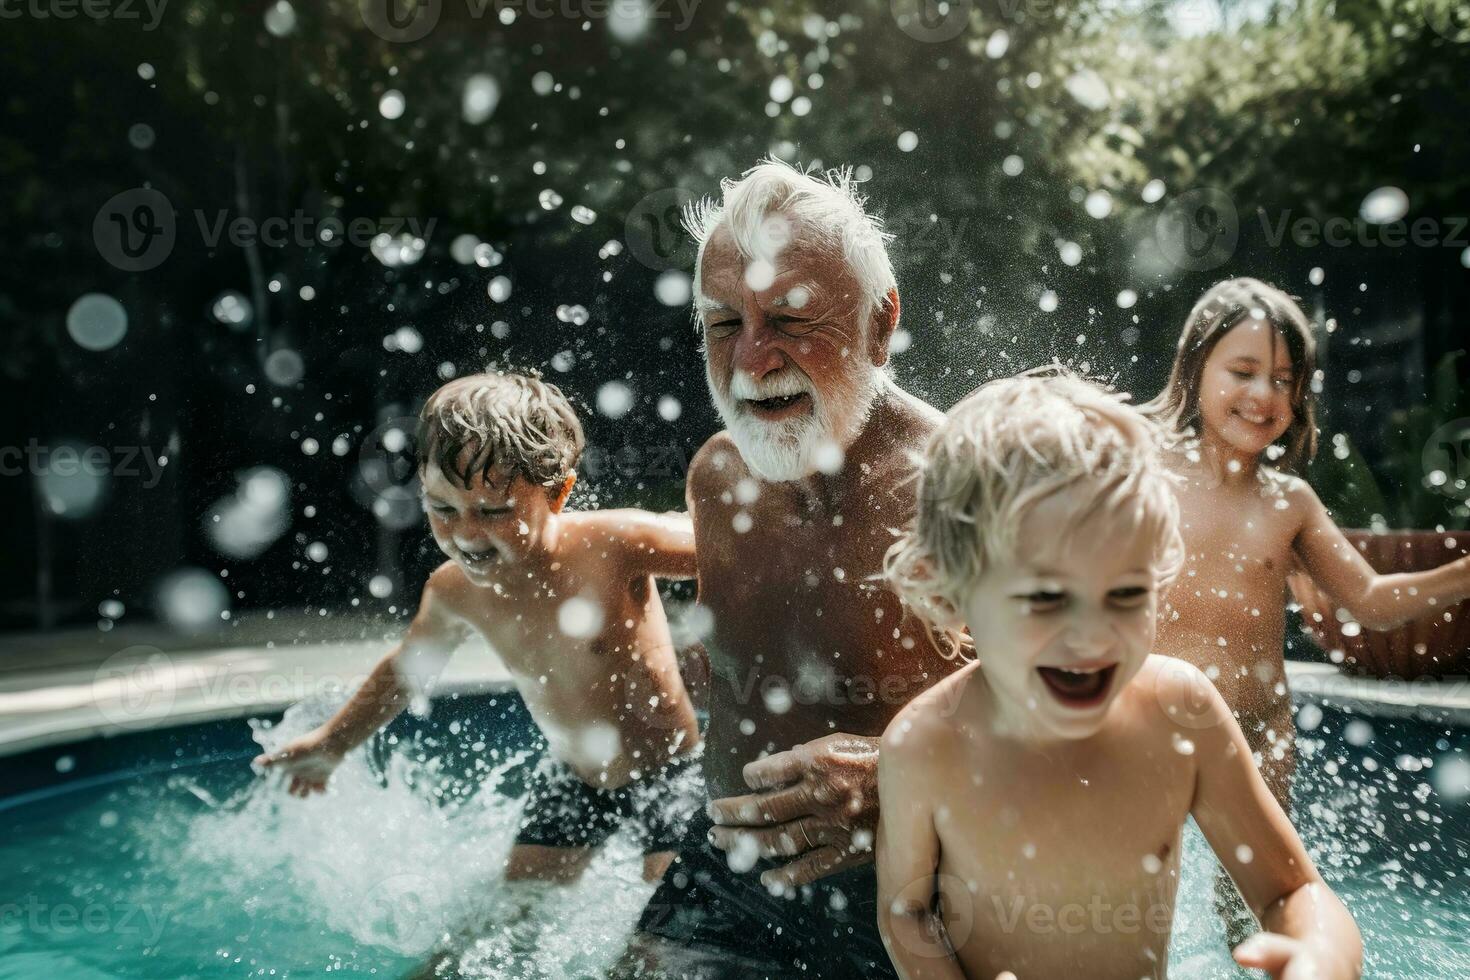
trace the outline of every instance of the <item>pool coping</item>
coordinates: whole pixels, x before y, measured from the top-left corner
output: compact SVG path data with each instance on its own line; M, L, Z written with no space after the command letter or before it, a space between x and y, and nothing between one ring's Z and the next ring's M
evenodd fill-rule
M47 672L0 677L0 758L35 749L121 733L232 718L275 714L310 695L330 688L349 689L362 681L391 643L353 641L268 647L248 646L162 653L156 649L112 655L99 666L75 664ZM1470 727L1470 677L1435 680L1379 679L1349 675L1330 664L1287 661L1287 674L1297 703L1314 701L1370 717L1405 718ZM433 690L436 696L513 690L513 680L497 657L485 646L464 650L453 658Z

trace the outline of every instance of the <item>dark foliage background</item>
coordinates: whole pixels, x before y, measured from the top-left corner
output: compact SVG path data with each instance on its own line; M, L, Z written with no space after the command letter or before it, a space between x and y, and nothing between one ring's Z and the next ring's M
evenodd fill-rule
M169 460L159 481L107 472L94 505L59 509L34 464L0 479L14 530L0 572L0 625L22 628L95 620L103 600L120 599L130 617L150 615L161 576L191 566L224 578L233 608L400 609L436 558L426 534L363 468L389 420L410 414L441 377L494 363L543 369L579 400L595 451L585 469L579 505L680 506L682 464L716 427L686 306L675 301L693 255L678 237L675 206L771 154L813 166L852 165L894 234L907 347L895 360L901 384L945 407L985 378L1062 358L1147 397L1161 384L1183 316L1199 292L1225 275L1255 274L1296 292L1324 329L1324 489L1349 522L1462 522L1453 499L1427 491L1419 461L1428 431L1455 416L1466 368L1445 356L1463 346L1470 296L1470 246L1446 244L1467 212L1470 20L1453 0L1231 5L1204 0L1138 6L998 0L922 10L905 0L764 5L576 0L535 5L446 0L394 8L438 19L422 39L395 42L369 28L374 1L303 4L169 0L158 10L114 3L102 19L31 0L8 4L0 82L0 210L7 256L0 268L0 315L8 341L3 446L141 447ZM221 554L206 526L247 470L265 465L290 481L289 527L255 557ZM164 195L176 228L166 259L143 271L120 269L104 245L108 201L141 187ZM1181 267L1159 242L1167 207L1207 190L1232 211L1239 242L1205 267ZM128 315L125 339L101 352L82 348L67 331L68 310L88 292L114 297ZM321 241L327 220L419 229L423 254L410 264L389 265L362 244ZM1359 213L1368 195L1386 186L1406 193L1405 223L1433 220L1440 244L1391 246ZM279 245L210 240L218 221L299 220L308 235ZM1352 245L1307 244L1272 232L1302 217L1350 221ZM619 419L598 412L597 393L610 381L628 385L636 401ZM250 309L242 323L225 322L213 311L227 291ZM465 103L488 79L498 93L492 111ZM302 375L280 370L280 351L299 353ZM395 583L391 596L368 590L374 575ZM503 275L510 296L493 300L490 284Z

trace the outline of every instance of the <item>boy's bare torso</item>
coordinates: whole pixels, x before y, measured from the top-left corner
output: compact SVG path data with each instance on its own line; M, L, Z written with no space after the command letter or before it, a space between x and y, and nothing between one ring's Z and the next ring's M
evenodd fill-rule
M1155 649L1194 664L1209 676L1228 704L1238 713L1245 733L1255 747L1259 737L1258 724L1273 725L1289 720L1290 699L1284 673L1286 581L1295 564L1294 543L1302 526L1305 508L1295 504L1290 479L1268 472L1257 479L1215 486L1208 477L1190 468L1177 492L1188 555L1183 569L1165 597Z
M1101 732L1083 741L1033 746L992 735L985 713L982 676L971 665L923 696L935 703L923 713L909 712L915 727L904 737L922 739L920 787L927 789L941 851L937 872L947 931L967 977L990 978L1007 969L1020 977L1163 978L1178 876L1181 829L1193 802L1196 769L1186 731L1167 719L1156 695L1161 658L1151 657L1132 684L1120 693ZM942 712L946 703L960 706L949 718Z
M876 736L908 701L954 668L933 649L923 627L904 613L896 596L874 578L897 529L909 520L913 510L914 466L906 447L918 448L932 431L937 412L897 390L875 408L874 417L850 449L844 470L825 485L834 492L823 498L801 483L755 483L727 434L716 435L697 456L689 476L702 602L713 614L713 630L707 641L711 670L710 718L704 767L712 798L747 792L741 768L765 752L782 750L836 732Z
M529 572L522 566L508 566L489 588L475 585L451 561L436 571L431 584L450 612L483 635L511 673L530 714L547 739L550 751L591 785L616 788L692 750L699 744L696 722L679 674L665 614L652 576L631 571L617 530L622 511L563 514L556 560Z

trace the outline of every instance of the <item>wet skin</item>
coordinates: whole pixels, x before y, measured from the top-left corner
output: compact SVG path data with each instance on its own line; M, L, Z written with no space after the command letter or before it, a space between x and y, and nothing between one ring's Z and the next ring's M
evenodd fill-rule
M1326 890L1289 822L1248 757L1243 737L1220 697L1193 668L1148 653L1155 638L1158 584L1152 566L1157 543L1124 513L1092 515L1065 538L1055 531L1096 492L1084 486L1069 488L1038 504L1020 520L1015 557L999 559L962 597L960 616L975 635L977 660L907 706L884 736L880 781L883 804L878 847L879 918L888 950L906 978L1071 977L1122 978L1165 977L1184 821L1192 815L1268 930L1286 935L1263 936L1307 975L1355 977L1357 931L1341 906ZM1096 697L1070 698L1037 676L1059 668L1106 678Z
M779 483L754 478L728 432L715 436L696 455L688 475L687 497L694 522L701 602L714 614L707 644L712 675L705 762L719 847L731 847L739 834L753 830L762 854L799 858L762 878L771 883L798 884L869 859L876 807L877 738L901 706L958 666L940 656L923 627L903 614L897 596L875 581L895 530L912 516L915 468L911 453L927 439L942 416L884 379L870 415L846 447L841 470ZM808 378L825 405L849 404L858 379L887 362L887 346L898 315L897 293L864 321L857 283L841 257L797 237L780 255L771 282L747 282L746 263L726 230L720 227L705 246L699 302L710 385L725 395L737 370L757 382L793 370ZM772 409L754 404L743 406L753 417L769 421L815 410L808 397ZM858 429L858 418L835 419L834 429Z
M1253 752L1261 754L1263 773L1280 801L1286 803L1294 761L1294 727L1283 657L1288 574L1300 568L1366 628L1386 629L1470 594L1470 562L1462 559L1423 573L1378 576L1340 532L1308 483L1261 465L1262 453L1284 434L1293 416L1291 360L1283 339L1269 323L1247 318L1227 333L1207 358L1200 383L1201 437L1197 461L1180 456L1172 461L1183 482L1177 491L1187 563L1166 597L1159 630L1158 651L1189 661L1204 671L1238 717Z

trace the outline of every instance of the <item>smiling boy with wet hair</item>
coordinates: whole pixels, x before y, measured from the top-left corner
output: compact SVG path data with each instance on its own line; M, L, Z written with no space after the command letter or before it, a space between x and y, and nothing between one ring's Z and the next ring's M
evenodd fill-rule
M435 541L448 560L430 576L408 632L343 708L325 724L256 763L288 774L293 795L321 792L340 759L427 691L453 650L472 633L480 633L500 657L549 747L532 776L523 822L508 861L506 879L573 880L610 834L628 825L645 851L644 876L653 881L662 875L690 817L703 802L703 783L694 762L700 742L694 711L680 675L655 579L694 577L693 530L687 515L629 510L565 513L585 439L574 409L557 387L533 375L495 372L452 380L429 397L421 413L418 458L424 505Z

